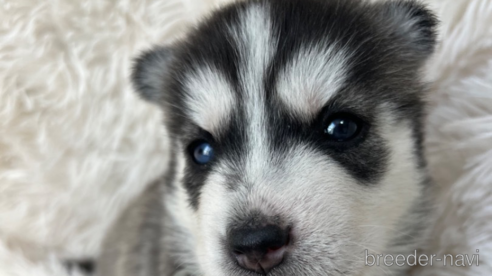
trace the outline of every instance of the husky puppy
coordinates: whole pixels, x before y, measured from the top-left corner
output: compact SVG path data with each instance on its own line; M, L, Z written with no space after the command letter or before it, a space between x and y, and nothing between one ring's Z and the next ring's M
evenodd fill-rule
M132 81L143 98L162 107L170 142L171 157L167 172L131 205L109 233L97 268L99 276L251 276L256 275L289 276L334 275L359 276L404 275L409 266L369 265L367 254L409 255L422 246L429 218L431 186L427 172L422 147L425 86L421 77L423 64L434 50L436 19L431 12L415 0L372 3L348 0L248 0L220 9L187 34L186 38L172 45L154 48L137 59Z

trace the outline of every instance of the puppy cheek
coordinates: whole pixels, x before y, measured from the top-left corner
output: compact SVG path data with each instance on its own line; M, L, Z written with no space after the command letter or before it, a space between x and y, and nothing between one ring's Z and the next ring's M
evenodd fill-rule
M197 238L197 256L200 264L205 272L213 273L213 275L220 275L222 268L220 264L224 262L224 257L227 256L224 251L223 244L223 240L226 234L227 216L231 207L231 203L227 194L227 185L226 180L221 174L211 174L205 182L200 195L200 205L197 211L197 223L199 230L199 234Z

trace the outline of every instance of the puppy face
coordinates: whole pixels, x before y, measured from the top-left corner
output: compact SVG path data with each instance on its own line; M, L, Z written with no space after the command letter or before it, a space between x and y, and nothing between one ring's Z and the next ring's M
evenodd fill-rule
M137 88L144 98L162 106L174 149L174 192L179 201L171 207L188 218L186 227L193 233L193 258L203 275L379 275L389 268L364 266L365 249L375 254L412 251L421 226L421 212L426 206L425 191L427 184L421 145L422 94L424 89L419 79L420 66L433 50L435 20L427 10L414 2L397 2L366 4L353 1L266 0L241 2L216 12L179 43L146 53L138 60L133 77Z

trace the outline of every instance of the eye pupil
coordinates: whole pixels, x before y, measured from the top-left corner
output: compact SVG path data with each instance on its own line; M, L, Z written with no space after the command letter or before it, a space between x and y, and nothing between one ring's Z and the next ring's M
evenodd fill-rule
M359 127L357 123L353 120L348 118L336 118L332 119L325 130L325 133L332 139L338 141L346 141L352 138L357 134Z
M205 142L203 142L195 146L195 147L193 151L193 157L195 161L199 164L204 164L209 163L212 159L214 151L212 147L209 143Z

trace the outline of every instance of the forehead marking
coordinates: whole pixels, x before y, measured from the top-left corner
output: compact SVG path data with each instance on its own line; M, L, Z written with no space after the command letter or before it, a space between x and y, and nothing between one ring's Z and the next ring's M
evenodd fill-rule
M268 152L266 124L265 99L264 82L268 67L274 55L277 42L272 33L272 24L270 14L270 8L267 4L261 3L257 3L247 8L240 16L238 25L231 29L231 34L235 39L239 48L240 61L240 74L239 79L244 95L244 99L248 138L247 147L248 156L246 158L246 177L252 176L259 177L261 171L264 171L268 164ZM255 182L255 179L247 179L248 182Z
M188 93L186 95L186 107L190 117L200 127L212 134L218 134L220 127L226 123L230 113L231 113L236 101L232 86L226 79L224 75L221 71L209 66L203 66L194 70L187 79L185 87Z
M280 72L276 82L277 94L285 105L289 108L293 110L295 114L306 117L310 117L315 115L343 85L347 78L348 70L348 58L341 49L336 49L335 42L331 46L327 46L320 44L308 47L301 48Z

